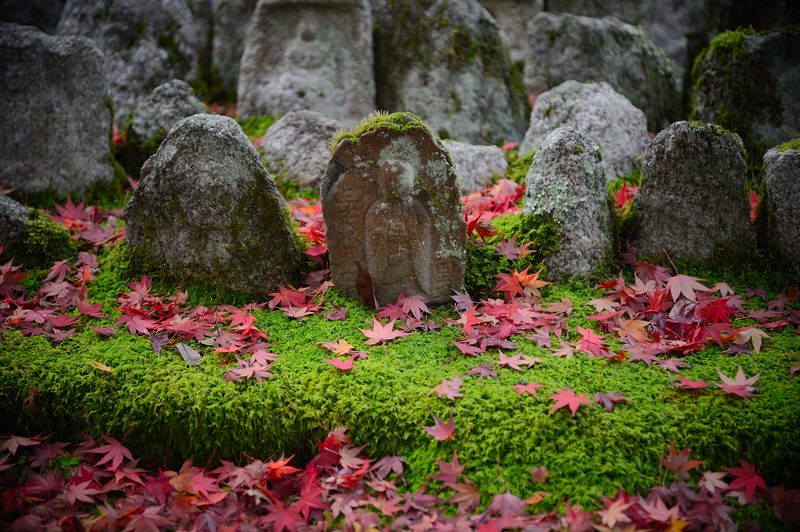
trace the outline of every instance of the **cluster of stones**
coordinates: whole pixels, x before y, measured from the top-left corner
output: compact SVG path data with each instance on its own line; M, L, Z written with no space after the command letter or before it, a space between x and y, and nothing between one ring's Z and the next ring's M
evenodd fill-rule
M69 0L57 3L61 16L42 29L0 22L0 91L0 186L24 193L82 194L115 178L110 132L112 123L122 124L132 151L116 153L141 171L141 182L125 212L129 244L142 260L181 279L211 280L233 290L258 291L298 280L301 250L272 174L321 190L334 282L369 304L385 304L401 294L420 293L441 302L464 282L465 234L458 195L482 188L507 172L507 161L501 148L470 143L521 140L520 153L536 152L528 174L525 212L552 220L560 229L560 247L546 262L551 278L590 275L615 248L606 185L618 176L641 170L644 180L635 201L630 240L644 254L708 260L726 254L747 255L756 249L756 233L748 219L745 160L797 135L800 118L800 84L794 83L800 59L800 29L792 28L762 34L746 31L721 34L695 64L692 115L704 122L679 122L684 64L676 66L653 42L667 42L673 30L623 1L606 3L606 12L588 8L597 2L548 2L548 13L539 0L426 0L243 0L222 2L193 0ZM765 155L767 240L797 265L798 150L791 145ZM258 153L233 119L208 114L188 82L212 78L237 97L240 116L285 115L269 129ZM377 107L417 112L399 117L328 148L337 130L351 125ZM28 210L3 195L0 230L4 243L23 236ZM526 90L535 96L526 132ZM688 7L671 20L693 24ZM670 55L673 59L690 46L684 39ZM508 17L510 7L530 16ZM510 57L524 61L524 75ZM651 142L647 131L660 131Z

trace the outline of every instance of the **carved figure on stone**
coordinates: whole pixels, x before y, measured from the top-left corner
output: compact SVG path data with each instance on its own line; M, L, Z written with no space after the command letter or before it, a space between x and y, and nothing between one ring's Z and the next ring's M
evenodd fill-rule
M466 239L465 224L461 215L458 186L452 163L443 148L421 124L401 133L385 126L342 141L335 150L322 182L323 213L328 227L328 241L333 282L351 295L370 305L394 302L400 294L426 296L434 304L447 302L453 289L458 289L463 282Z

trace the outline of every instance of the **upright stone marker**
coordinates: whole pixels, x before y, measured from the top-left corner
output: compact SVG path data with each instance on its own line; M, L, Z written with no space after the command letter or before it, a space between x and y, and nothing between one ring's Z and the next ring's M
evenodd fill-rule
M212 283L223 288L255 293L273 289L280 284L295 282L300 262L300 250L291 227L288 210L271 177L263 166L257 153L237 123L229 117L199 114L182 120L172 128L156 153L143 165L140 182L125 210L127 224L127 240L137 256L149 265L164 269L177 279Z
M548 279L555 279L587 276L594 272L611 251L610 217L604 168L599 146L577 131L566 127L561 127L552 132L543 142L536 154L526 179L527 190L524 213L548 217L559 226L560 242L557 251L546 259Z
M642 169L644 181L634 200L637 217L633 245L644 255L655 256L666 250L672 259L696 259L704 261L733 254L742 256L755 251L755 233L749 221L749 209L747 200L746 173L743 144L740 138L718 126L696 122L677 122L658 134L647 148Z
M0 188L13 188L30 193L49 191L61 195L86 192L95 183L111 181L113 170L110 163L110 138L111 112L107 106L108 86L103 69L103 55L94 42L83 37L60 37L48 35L32 27L0 23L0 154Z
M247 32L239 73L238 96L238 112L245 117L267 114L282 115L291 111L312 110L344 122L353 123L375 109L375 89L373 65L371 12L367 0L260 0L251 19Z
M394 302L400 294L426 296L434 304L447 302L453 290L462 287L466 252L466 228L461 213L461 205L455 172L448 154L416 116L405 113L396 113L391 115L379 115L340 141L334 152L322 182L321 190L323 213L328 229L327 235L333 281L350 295L370 305Z
M764 157L764 166L766 190L766 200L768 204L770 245L788 257L796 267L800 269L800 138L796 140L768 151Z

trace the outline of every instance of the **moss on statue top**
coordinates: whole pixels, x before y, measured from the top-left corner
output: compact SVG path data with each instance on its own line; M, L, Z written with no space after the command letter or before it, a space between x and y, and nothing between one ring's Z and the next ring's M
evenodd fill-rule
M418 116L409 112L402 112L388 113L381 111L376 111L367 116L359 123L349 129L338 132L332 141L330 146L331 152L335 151L344 139L350 139L355 142L366 133L380 129L386 129L394 133L402 134L416 128L422 128L439 142L433 133Z
M785 152L791 150L796 150L800 151L800 138L796 138L792 140L778 146L777 149L780 152Z

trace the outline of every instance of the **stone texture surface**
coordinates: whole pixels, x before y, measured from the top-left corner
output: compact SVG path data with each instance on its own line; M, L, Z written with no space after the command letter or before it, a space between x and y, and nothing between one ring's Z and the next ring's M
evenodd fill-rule
M755 250L755 235L750 223L746 184L746 167L741 139L717 126L695 122L677 122L658 134L646 150L642 170L645 179L633 201L637 216L633 245L645 256L656 256L666 250L672 259L690 259L709 260L718 255L745 255Z
M279 174L283 177L296 180L303 186L318 186L331 157L330 144L337 131L342 128L342 124L319 113L311 111L295 111L289 113L271 126L264 137L261 146L268 164L269 170L275 175Z
M465 193L473 192L490 186L495 176L505 177L508 166L507 160L503 151L495 145L475 145L454 141L445 141L444 145L452 158L461 189Z
M53 31L58 23L62 11L64 6L65 0L0 0L0 21L25 25L30 25L35 26L48 33Z
M320 112L344 122L354 123L375 109L371 11L367 0L331 0L325 3L311 0L260 0L251 19L240 65L238 91L238 112L245 117L265 114L282 115L290 111L309 110Z
M327 237L333 282L340 288L369 305L394 302L401 292L407 295L422 294L435 303L446 303L452 291L463 284L466 236L455 172L447 153L424 128L418 126L402 134L382 127L364 134L356 140L347 139L341 142L332 157L321 186L322 207L328 230Z
M160 141L175 123L186 117L206 112L204 105L195 96L189 84L182 80L172 80L159 86L136 107L130 128L129 133L134 136L136 141L142 143Z
M637 158L642 155L649 140L645 115L626 98L617 92L607 82L591 83L581 83L570 80L538 96L531 114L530 126L520 147L520 153L538 149L549 134L559 127L569 127L581 133L600 147L608 182L621 175L629 173L638 167Z
M497 143L520 139L525 131L527 115L525 90L518 72L510 60L507 42L492 16L475 0L461 0L457 2L386 0L384 8L376 12L375 21L376 76L378 91L378 107L390 111L409 111L418 115L441 137L472 143Z
M683 114L678 76L672 63L656 45L640 30L613 17L599 18L541 13L528 22L528 62L525 68L525 83L532 92L540 93L571 79L582 82L591 81L606 81L647 115L649 129L655 132Z
M205 38L201 22L196 20L186 0L68 0L57 28L58 34L78 34L94 39L105 54L105 68L110 84L115 106L115 120L121 125L140 99L146 97L159 85L172 79L193 80L197 74L197 51Z
M18 241L26 233L26 225L29 214L29 209L16 201L4 195L0 195L0 245L5 246Z
M605 176L599 147L582 134L570 128L563 127L555 130L548 136L534 158L526 179L526 198L524 213L550 217L560 227L561 241L558 250L546 259L547 277L552 280L589 276L603 261L611 251L610 219Z
M228 289L262 293L281 284L295 282L300 261L300 248L292 230L286 205L271 177L261 163L259 156L237 123L232 119L223 116L201 114L184 119L172 128L156 154L147 161L142 169L140 183L125 209L128 243L144 262L163 269L179 280L195 280Z
M694 109L693 114L700 120L718 123L740 135L748 148L762 152L766 148L794 138L800 130L800 26L792 29L762 34L747 34L743 32L726 33L717 37L701 60L695 73L696 82L693 95Z
M239 67L244 48L245 32L258 0L212 0L213 6L213 21L212 64L219 81L226 93L236 95L239 73Z
M32 27L0 23L0 94L4 95L0 101L0 186L31 192L51 191L58 194L83 193L95 183L111 180L113 172L110 162L109 133L111 114L106 105L108 87L103 70L103 55L90 39L75 37L58 37L45 34Z
M783 151L775 148L768 151L764 157L764 165L766 189L766 199L769 211L769 225L770 245L788 257L796 267L800 268L800 200L800 150L790 149Z
M524 61L526 57L527 29L527 22L537 14L544 10L544 0L480 0L481 5L486 8L507 36L512 60L517 61Z

